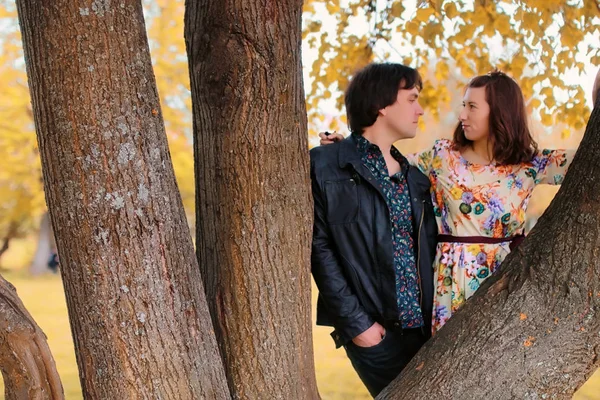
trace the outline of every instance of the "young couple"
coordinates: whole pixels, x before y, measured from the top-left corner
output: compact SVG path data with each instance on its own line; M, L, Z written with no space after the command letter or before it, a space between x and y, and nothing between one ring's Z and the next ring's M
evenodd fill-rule
M423 345L499 266L509 252L523 237L525 213L533 188L540 183L560 184L575 152L556 150L539 150L529 131L523 95L516 81L499 71L474 78L467 87L453 140L437 140L433 147L419 154L403 156L393 145L397 140L415 137L419 119L423 112L418 100L423 81L416 70L399 64L371 64L356 74L347 89L345 102L351 135L344 139L339 135L321 135L321 146L311 150L311 176L314 201L314 222L312 252L312 273L319 290L317 324L335 327L332 335L338 348L343 345L354 368L369 391L374 397L395 378Z

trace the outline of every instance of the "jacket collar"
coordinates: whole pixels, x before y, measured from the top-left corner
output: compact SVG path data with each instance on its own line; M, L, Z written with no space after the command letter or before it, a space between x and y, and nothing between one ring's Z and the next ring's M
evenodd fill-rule
M354 136L351 134L340 142L340 149L338 157L339 164L340 168L345 168L349 165L354 165L361 162L360 155L357 148L357 142Z
M340 149L338 159L340 168L346 168L349 164L354 166L358 165L355 163L362 163L360 155L357 148L357 141L353 134L351 134L340 142ZM409 166L408 160L400 153L402 159L402 163L405 167L403 168L408 168Z

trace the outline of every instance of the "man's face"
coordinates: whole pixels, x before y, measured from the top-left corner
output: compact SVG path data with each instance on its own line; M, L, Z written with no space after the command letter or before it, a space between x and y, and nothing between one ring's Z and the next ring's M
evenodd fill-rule
M399 89L396 102L381 110L379 118L383 118L389 131L393 133L397 136L397 140L415 137L419 119L423 114L423 110L418 101L419 95L419 90L415 87L411 89Z

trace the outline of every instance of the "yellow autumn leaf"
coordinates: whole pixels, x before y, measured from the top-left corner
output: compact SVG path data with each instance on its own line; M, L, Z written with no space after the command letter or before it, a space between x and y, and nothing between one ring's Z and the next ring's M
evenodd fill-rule
M417 9L416 15L414 19L415 20L419 22L428 22L431 16L435 14L435 10L431 7L423 7L425 8L421 8Z
M397 18L400 17L405 10L405 8L402 2L403 1L395 1L392 5L390 13L393 17Z
M531 107L535 109L539 108L541 105L541 101L539 99L535 98L530 101L530 103Z
M449 68L447 63L441 62L437 62L436 67L435 76L438 81L444 81L448 78L449 72Z
M549 126L553 124L554 122L554 120L553 115L542 112L544 113L540 113L541 117L541 121L544 125Z
M444 11L447 17L451 19L456 17L459 13L455 2L451 1L446 3L444 7Z
M509 34L511 30L510 20L509 16L502 14L501 14L495 19L494 23L494 27L495 29L500 35L505 36Z
M561 36L560 37L562 45L570 49L576 48L578 44L582 41L583 35L581 31L573 27L570 23L566 23L560 31Z
M328 0L326 3L326 7L327 11L331 14L337 14L340 10L340 8L339 1Z
M516 54L518 55L514 56L511 62L511 67L513 74L517 75L521 75L528 61L526 57L525 57L520 54Z
M526 12L523 17L523 23L522 21L523 28L531 30L538 28L539 28L540 16L534 13L530 12Z

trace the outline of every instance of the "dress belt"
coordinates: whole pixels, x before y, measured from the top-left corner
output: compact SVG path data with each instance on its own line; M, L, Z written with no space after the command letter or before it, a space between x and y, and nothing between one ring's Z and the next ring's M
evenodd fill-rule
M521 234L509 237L501 238L478 236L455 236L442 234L437 236L438 242L457 243L480 244L498 244L503 243L510 242L509 247L511 251L515 249L524 239L525 235Z

